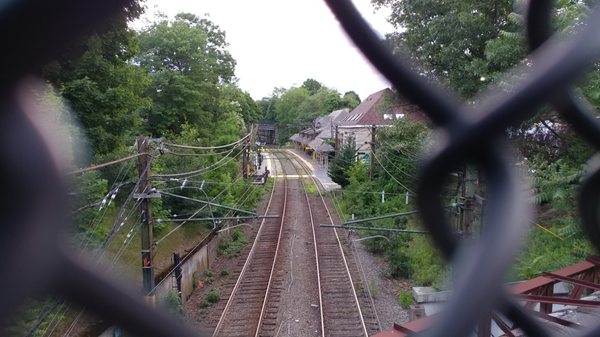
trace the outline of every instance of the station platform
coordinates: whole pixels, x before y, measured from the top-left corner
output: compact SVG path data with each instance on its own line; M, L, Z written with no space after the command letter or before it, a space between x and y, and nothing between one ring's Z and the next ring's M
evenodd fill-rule
M327 173L327 168L324 167L313 162L312 158L300 150L296 149L287 149L286 151L295 156L304 162L308 168L312 171L312 175L317 179L318 179L326 191L330 191L342 188L341 186L331 180Z

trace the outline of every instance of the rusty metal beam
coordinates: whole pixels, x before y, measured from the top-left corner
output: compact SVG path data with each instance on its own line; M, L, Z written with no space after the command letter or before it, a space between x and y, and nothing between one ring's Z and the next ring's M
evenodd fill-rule
M594 301L586 300L574 299L563 297L556 297L537 295L521 294L517 294L516 297L520 300L529 302L542 303L554 304L569 305L587 307L600 307L600 301Z
M555 280L544 276L540 276L533 279L514 285L511 289L513 293L522 294L529 293L533 292L539 288L556 282ZM583 261L578 263L564 268L554 272L554 274L565 276L575 276L588 271L597 267L593 262L589 261ZM600 260L597 261L600 263Z
M497 315L498 314L493 313L492 316L492 318L496 323L500 329L504 332L506 336L511 337L516 337L512 331L512 329L506 324L502 318Z
M580 324L570 321L557 317L542 313L537 311L531 310L529 313L545 320L553 322L558 324L564 326L575 328L583 328Z
M486 315L485 317L480 320L478 325L477 328L477 336L480 337L491 337L491 317Z
M395 322L393 326L394 330L395 330L407 335L415 333L417 331L414 331L408 328L403 325L401 325L396 323Z
M596 256L588 256L587 258L586 256L586 261L587 261L597 266L600 266L600 257Z
M540 289L540 292L534 295L540 295L546 297L552 298L554 295L554 283L552 283L547 285ZM553 312L553 303L547 303L541 302L540 305L540 312L542 312L548 314L552 312Z
M576 279L571 277L558 275L553 273L548 272L544 272L543 275L554 279L569 283L591 289L596 290L600 290L600 285L590 282L585 281L580 279Z

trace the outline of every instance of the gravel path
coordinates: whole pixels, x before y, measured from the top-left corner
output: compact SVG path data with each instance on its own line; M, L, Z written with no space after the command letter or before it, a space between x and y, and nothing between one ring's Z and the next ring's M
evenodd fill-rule
M290 179L287 187L298 192L288 195L288 209L289 219L286 223L286 245L288 258L283 269L287 275L282 292L282 299L279 305L279 317L277 330L280 336L299 337L319 336L321 330L318 304L319 302L317 287L316 269L310 219L301 184L298 179Z
M354 259L357 263L360 276L371 295L382 330L387 330L393 328L393 323L404 323L408 321L408 311L401 308L398 302L398 297L400 290L411 290L410 280L392 279L386 276L385 271L388 265L381 256L371 254L360 242L353 242L353 250Z

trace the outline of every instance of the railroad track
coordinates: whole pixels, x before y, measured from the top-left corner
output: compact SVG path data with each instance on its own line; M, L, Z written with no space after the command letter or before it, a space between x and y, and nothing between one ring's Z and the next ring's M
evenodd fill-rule
M321 318L321 337L368 337L367 329L348 263L337 231L333 228L325 228L318 226L322 223L333 223L332 217L326 201L322 194L320 184L308 171L304 164L294 155L286 153L286 158L295 166L297 171L307 175L316 188L316 195L309 195L306 186L303 191L309 207L316 261L316 268L319 292L319 302Z
M234 337L239 336L258 336L261 325L269 324L276 325L270 318L273 314L272 310L267 310L267 299L270 299L270 303L277 303L281 286L274 276L285 217L288 190L287 185L287 180L284 176L281 182L276 178L275 185L268 204L266 214L271 215L280 215L280 218L272 219L263 219L249 254L230 295L213 333L213 337L220 336Z

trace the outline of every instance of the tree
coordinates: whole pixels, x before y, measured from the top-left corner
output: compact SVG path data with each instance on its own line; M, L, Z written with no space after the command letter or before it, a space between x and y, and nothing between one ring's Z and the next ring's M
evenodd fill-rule
M275 112L275 118L280 127L278 134L280 143L285 143L291 135L308 125L307 120L300 118L299 108L302 103L307 100L310 95L309 91L304 88L291 88L284 93L274 102Z
M220 86L233 82L235 62L226 49L228 45L225 39L225 33L216 25L206 18L199 18L192 14L180 13L172 20L164 19L153 24L140 34L141 53L137 60L150 74L151 84L146 93L153 101L152 107L144 111L143 115L146 119L146 129L154 135L159 135L167 131L177 132L181 130L181 125L186 122L208 126L218 117Z
M486 1L446 0L417 0L411 1L389 0L371 0L377 6L388 6L393 10L388 20L400 31L386 37L397 53L406 47L417 64L423 66L422 73L445 81L460 94L466 97L472 97L485 83L485 79L482 75L486 72L485 51L487 42L497 37L500 31L508 29L511 23L507 18L512 11L513 0Z
M223 86L221 90L222 92L221 102L222 102L221 110L236 110L243 119L246 124L250 124L258 121L262 119L260 108L258 104L252 98L249 93L244 91L232 84L228 84Z
M396 180L400 181L404 186L414 186L417 166L423 151L423 147L430 134L429 128L421 122L408 118L404 118L396 121L392 127L378 129L377 134L377 140L378 146L376 154L378 161L376 161L376 177L378 182L385 187L386 191L404 193L406 189L398 185L394 180L390 180L388 174L392 174ZM385 166L387 172L382 169L381 165Z
M340 151L336 155L333 161L330 163L328 171L328 176L336 183L343 187L347 186L350 182L349 177L350 177L349 172L350 168L356 163L356 148L355 141L353 137L348 137L344 143Z
M43 76L57 88L62 97L66 98L82 125L91 145L94 154L106 154L129 143L141 121L139 111L143 108L149 106L149 100L142 96L148 82L143 71L130 62L139 51L135 32L127 27L128 22L138 17L143 12L143 5L138 1L128 1L121 12L114 16L101 27L72 45L59 59L55 60L44 67ZM78 158L85 160L84 164L92 160L92 158Z
M361 103L361 100L359 96L356 92L352 91L345 92L342 98L342 106L350 109L351 110L353 109Z
M301 87L309 91L310 95L313 95L317 93L323 86L321 83L314 79L310 78L304 81Z

